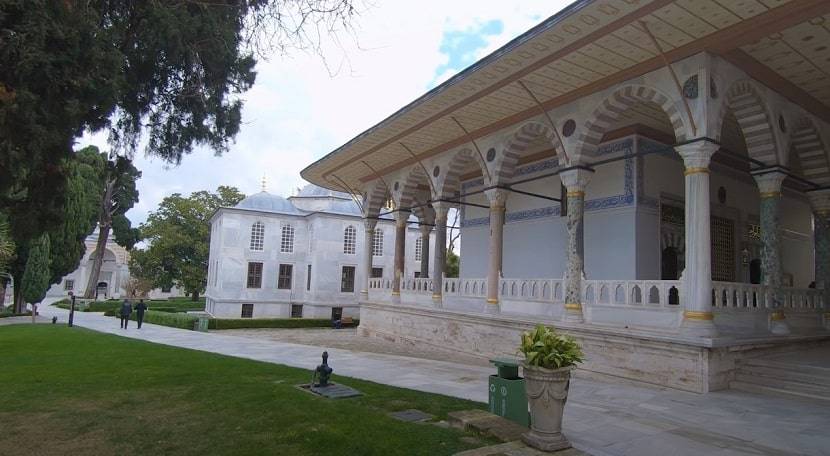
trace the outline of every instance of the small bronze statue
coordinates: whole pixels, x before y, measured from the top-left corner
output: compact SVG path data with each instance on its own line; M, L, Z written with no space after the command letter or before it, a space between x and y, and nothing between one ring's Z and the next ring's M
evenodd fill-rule
M315 368L314 377L311 384L315 387L325 387L329 386L329 380L333 371L333 369L327 364L328 354L325 350L322 355L322 364ZM315 377L317 382L315 384Z

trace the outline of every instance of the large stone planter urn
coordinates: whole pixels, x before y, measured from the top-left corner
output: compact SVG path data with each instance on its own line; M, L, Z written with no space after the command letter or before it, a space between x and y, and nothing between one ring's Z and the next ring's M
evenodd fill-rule
M531 427L530 431L522 435L522 439L526 444L543 451L554 451L572 447L561 431L564 409L568 393L570 376L573 365L557 369L549 369L524 364L523 369L531 416Z

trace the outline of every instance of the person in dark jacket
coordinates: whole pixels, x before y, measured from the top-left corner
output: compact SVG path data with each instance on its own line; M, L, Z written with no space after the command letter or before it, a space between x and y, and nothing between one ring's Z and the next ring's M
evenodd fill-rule
M125 299L122 304L120 311L121 323L121 328L126 329L132 312L132 306L129 300Z
M147 307L142 298L135 307L137 318L137 329L141 329L145 311L147 310Z

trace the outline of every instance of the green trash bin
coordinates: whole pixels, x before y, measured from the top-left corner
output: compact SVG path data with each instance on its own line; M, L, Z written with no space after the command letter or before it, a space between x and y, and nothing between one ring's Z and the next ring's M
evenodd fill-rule
M497 367L497 375L489 375L489 412L505 418L524 426L529 426L530 421L529 416L527 397L524 378L518 376L518 360L511 358L497 358L489 361Z
M209 317L206 315L199 315L197 320L194 323L194 330L201 332L208 332L209 324Z

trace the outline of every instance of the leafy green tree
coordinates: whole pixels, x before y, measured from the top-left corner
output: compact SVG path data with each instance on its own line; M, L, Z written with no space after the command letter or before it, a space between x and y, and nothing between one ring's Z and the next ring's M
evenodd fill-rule
M164 198L157 210L149 215L147 222L140 227L142 238L149 244L146 249L132 252L130 263L131 274L151 279L155 287L167 288L176 285L182 288L196 301L205 288L208 266L210 225L209 220L215 211L221 207L234 206L246 196L233 187L219 186L216 192L203 191L195 192L187 197L177 193Z
M189 0L145 1L105 0L4 0L0 2L0 210L9 217L12 236L18 246L18 271L24 269L29 244L63 221L66 187L73 170L68 162L76 139L86 132L108 131L116 155L132 157L143 138L147 152L175 165L196 146L205 146L223 154L240 128L242 102L240 96L254 84L256 51L313 45L322 36L348 23L354 12L350 0L230 0L221 2Z
M76 269L85 252L85 239L93 232L98 216L98 211L102 194L101 189L102 171L106 163L106 156L99 153L97 147L91 146L74 153L68 165L70 173L63 196L64 200L61 210L62 215L62 223L52 225L49 230L51 260L50 265L50 283L58 283L62 277Z
M136 181L141 177L141 172L137 170L129 160L123 157L116 157L111 160L105 160L103 170L98 202L98 224L99 230L96 248L96 253L89 276L84 296L89 299L94 297L99 278L104 256L101 252L105 251L111 229L114 233L116 242L130 251L140 236L137 229L131 227L131 223L125 214L138 200L139 195L136 186Z
M38 239L32 243L27 260L25 272L22 277L20 289L22 301L16 303L17 305L16 312L22 312L22 305L27 302L32 303L38 303L44 298L50 284L50 242L48 234L44 234Z
M459 277L460 257L451 250L448 250L446 256L446 264L445 271L446 277L451 278L455 278Z

